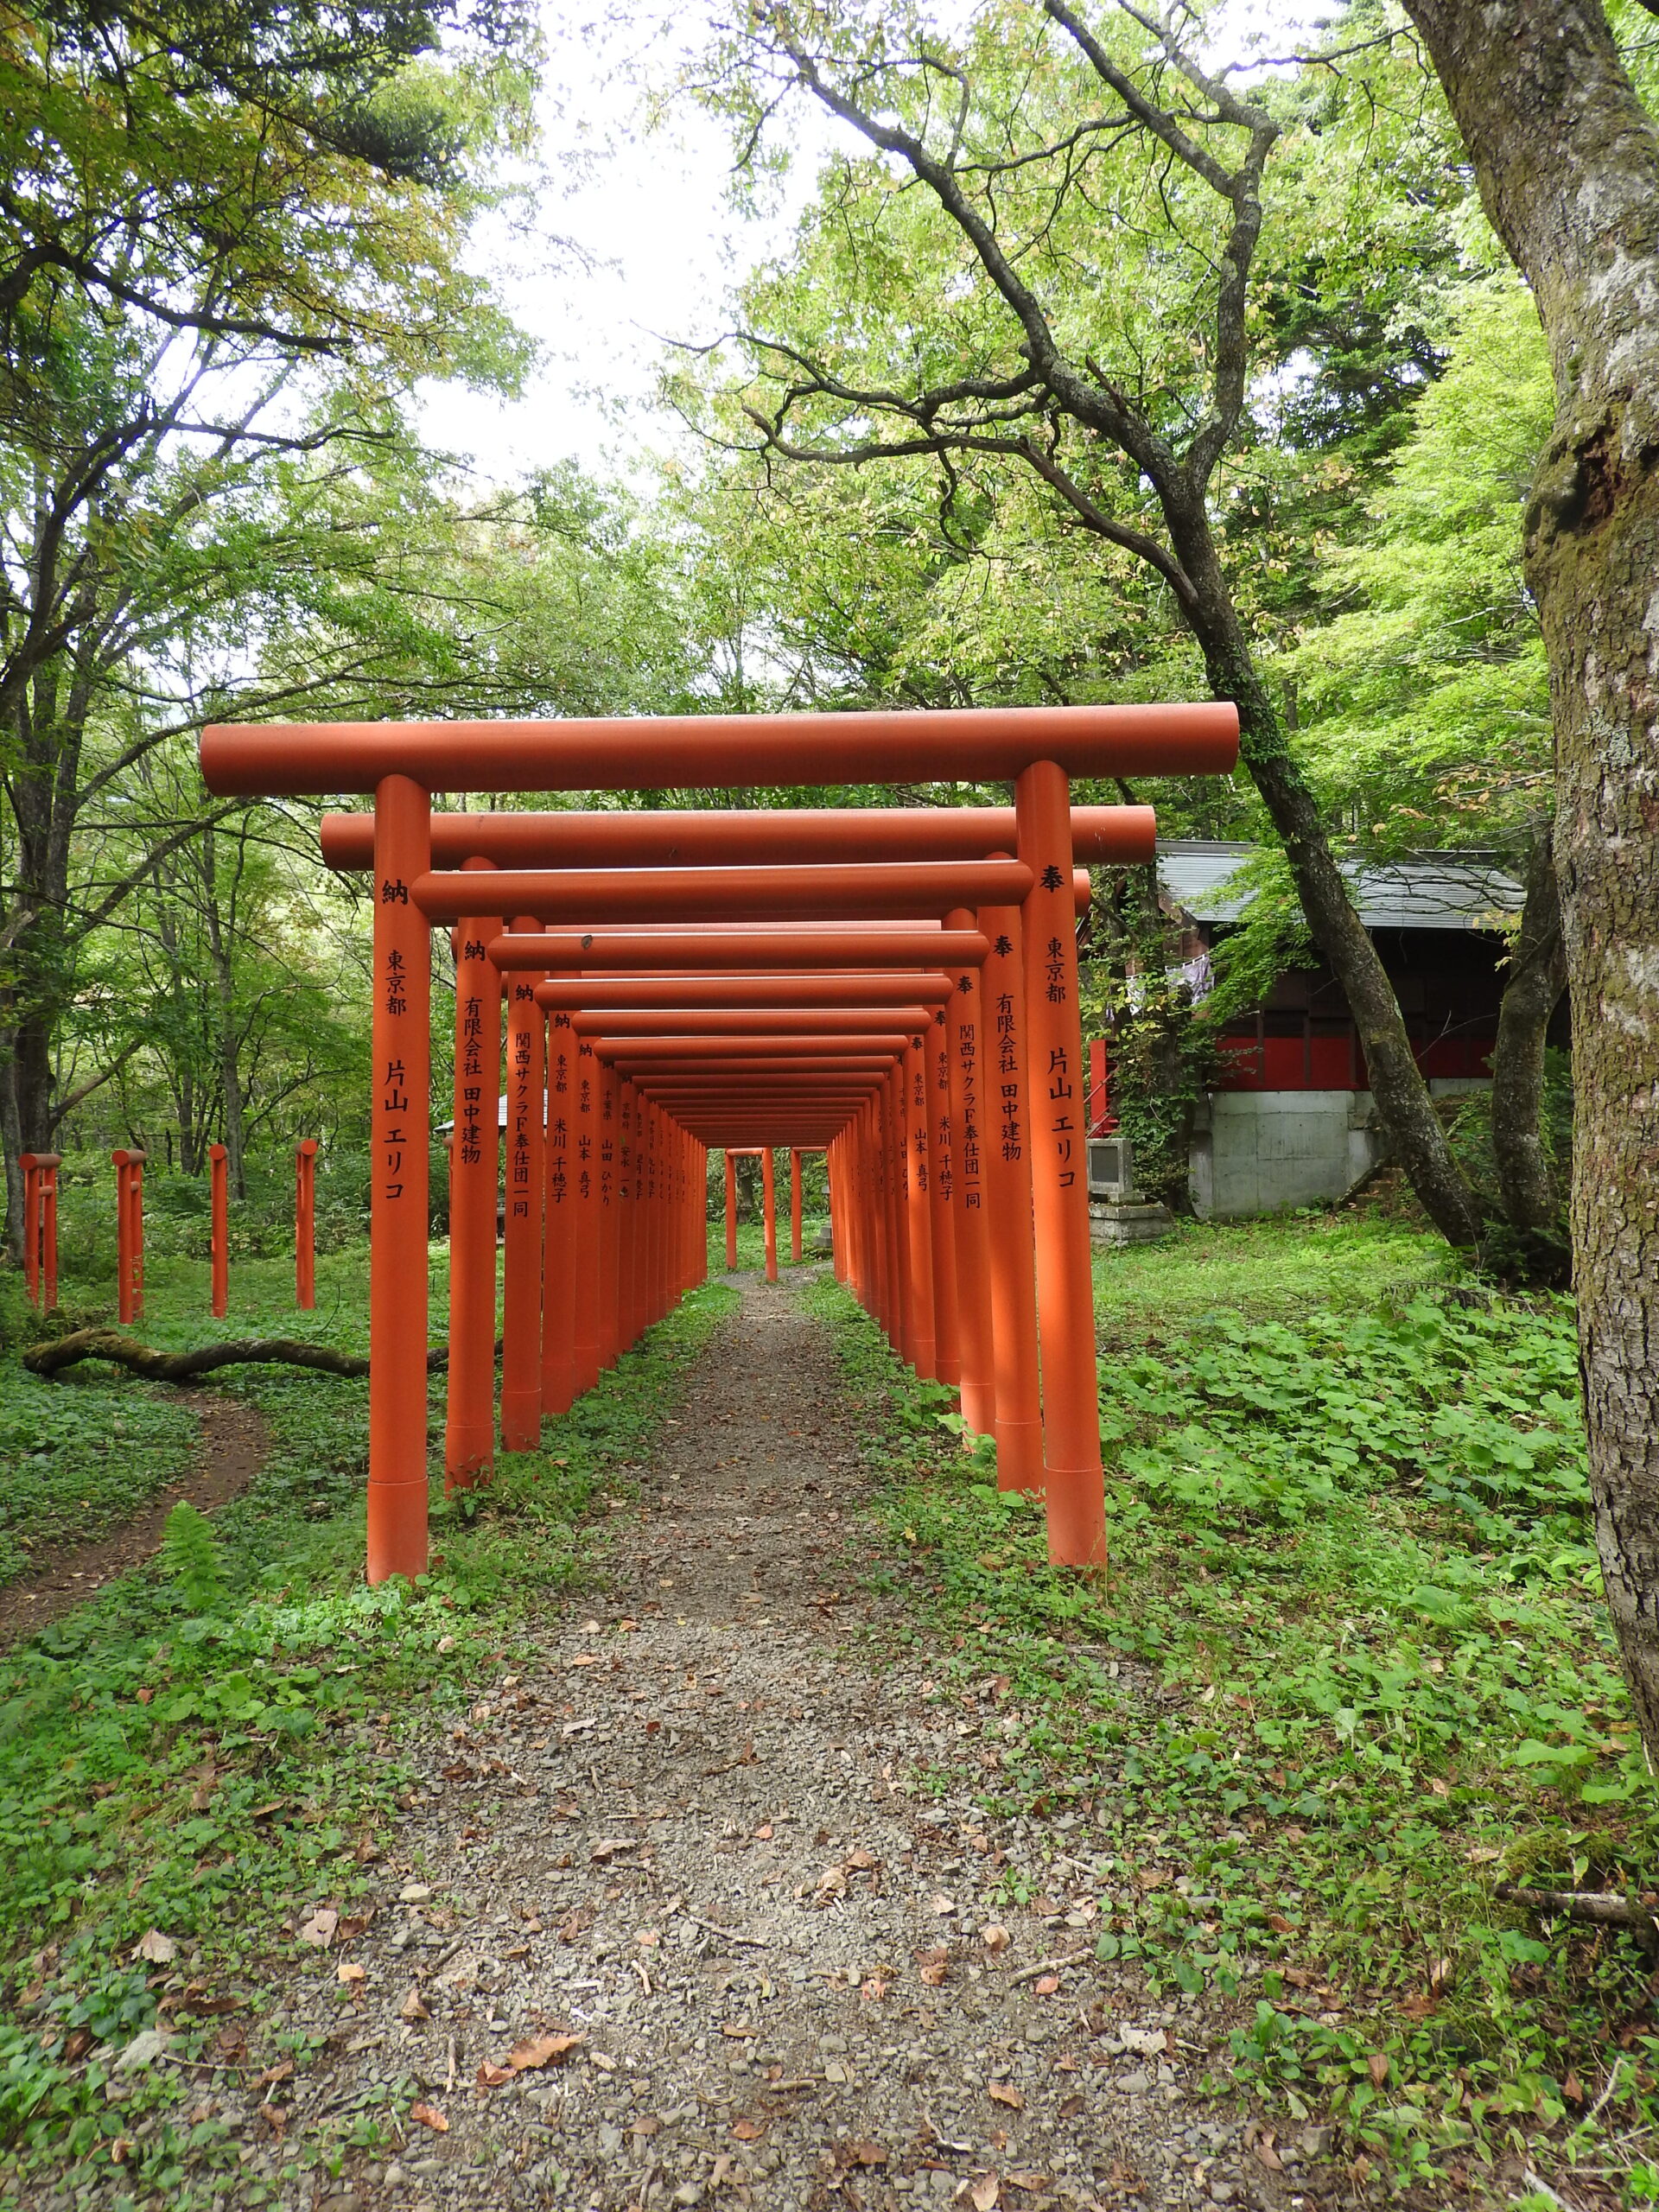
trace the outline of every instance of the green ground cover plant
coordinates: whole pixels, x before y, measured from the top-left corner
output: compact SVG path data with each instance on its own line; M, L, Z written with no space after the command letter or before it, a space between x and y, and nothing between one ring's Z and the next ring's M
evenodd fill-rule
M433 1571L416 1583L365 1587L361 1574L367 1384L276 1369L228 1370L217 1383L258 1410L270 1445L251 1489L209 1521L187 1504L174 1509L161 1556L0 1661L0 2202L29 2203L45 2185L121 2161L133 2203L204 2203L238 2158L213 2121L188 2119L174 2067L117 2076L115 2057L147 2028L164 2026L187 2061L224 2036L259 2050L260 1964L295 1946L300 1923L323 1900L348 1916L412 1777L401 1747L466 1695L527 1615L582 1582L580 1522L607 1471L638 1455L735 1294L715 1286L693 1294L566 1418L547 1425L540 1453L511 1455L488 1494L444 1503L435 1484ZM152 1275L143 1336L172 1347L234 1332L302 1333L356 1351L365 1347L366 1256L361 1247L320 1262L318 1313L295 1314L290 1262L238 1269L228 1320L208 1318L205 1268L171 1260ZM167 1393L124 1379L63 1392L77 1420L102 1419L108 1403L168 1414ZM1 1404L34 1408L35 1384L16 1364L16 1341L0 1358ZM189 1454L175 1421L158 1458L174 1469ZM433 1435L441 1434L442 1378L434 1378ZM260 2201L245 2176L237 2202Z
M1103 1864L1100 1955L1136 1960L1156 1988L1220 1991L1237 2004L1231 2077L1281 2115L1333 2114L1361 2154L1426 2184L1469 2192L1507 2156L1621 2183L1633 2202L1659 2192L1647 2163L1656 2113L1652 1961L1628 1933L1540 1920L1497 1895L1500 1883L1638 1895L1659 1878L1659 1827L1607 1630L1592 1543L1570 1309L1562 1299L1508 1300L1453 1270L1432 1239L1360 1219L1187 1230L1164 1246L1102 1257L1103 1418L1113 1563L1100 1582L1048 1568L1039 1503L997 1493L989 1448L963 1452L947 1395L901 1369L845 1293L825 1282L805 1294L835 1329L891 1489L886 1510L935 1629L946 1630L950 1695L1000 1674L1021 1724L984 1786L986 1809L1047 1815L1059 1850Z

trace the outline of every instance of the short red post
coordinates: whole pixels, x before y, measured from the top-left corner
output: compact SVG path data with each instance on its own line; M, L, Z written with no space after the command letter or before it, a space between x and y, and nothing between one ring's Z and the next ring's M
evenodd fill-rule
M428 1566L428 1378L430 947L428 922L410 895L410 887L429 866L429 799L426 789L404 774L386 775L376 787L373 965L370 1358L366 1573L372 1585L398 1573L414 1579Z
M41 1304L41 1180L38 1167L39 1155L25 1152L19 1156L24 1183L24 1257L26 1295L38 1307Z
M772 1149L768 1146L761 1148L766 1281L774 1284L779 1279L777 1249L774 1161Z
M790 1152L791 1188L791 1248L792 1262L798 1264L803 1257L802 1177L802 1154L798 1148L791 1148Z
M119 1321L125 1325L143 1316L143 1169L147 1155L141 1150L120 1147L111 1154L117 1171L118 1283L118 1313Z
M58 1304L58 1196L57 1176L60 1154L37 1155L37 1171L41 1185L40 1205L41 1270L44 1311L52 1312Z
M224 1319L228 1309L228 1206L227 1148L220 1142L209 1146L211 1229L211 1310L215 1319Z
M57 1170L62 1161L60 1154L24 1153L19 1158L24 1178L25 1249L25 1278L28 1298L37 1306L50 1312L57 1304Z
M734 1156L729 1149L724 1153L725 1229L726 1269L729 1273L735 1270L737 1261L736 1178Z
M318 1141L308 1138L300 1141L296 1154L296 1307L308 1312L315 1308L315 1166Z
M1068 777L1052 761L1038 761L1023 772L1015 784L1020 855L1036 879L1024 903L1030 1127L1037 1290L1043 1394L1045 1478L1050 1558L1068 1566L1104 1566L1106 1544L1086 1164L1085 1077L1082 1058Z

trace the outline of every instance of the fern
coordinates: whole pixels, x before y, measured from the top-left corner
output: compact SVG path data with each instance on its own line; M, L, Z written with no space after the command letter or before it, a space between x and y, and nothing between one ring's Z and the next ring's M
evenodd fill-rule
M168 1512L159 1555L162 1571L194 1614L210 1614L221 1609L228 1594L219 1542L207 1517L188 1502L181 1501Z

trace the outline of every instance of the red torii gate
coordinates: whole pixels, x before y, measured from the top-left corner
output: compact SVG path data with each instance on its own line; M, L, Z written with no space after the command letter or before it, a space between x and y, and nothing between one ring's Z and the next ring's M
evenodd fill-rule
M201 765L211 790L228 797L372 791L375 798L375 1175L372 1214L369 1572L372 1580L425 1567L426 1153L429 1129L429 962L416 884L432 873L431 791L535 791L1006 778L1016 782L1016 850L1030 880L1017 905L988 909L1023 923L1023 942L1006 926L990 940L997 1055L1008 1047L1004 984L1018 963L1026 987L1025 1059L1041 1082L1040 1125L1014 1148L1031 1156L1045 1393L1049 1407L1045 1465L1052 1555L1084 1563L1101 1555L1100 1473L1082 1129L1069 776L1216 772L1233 765L1237 718L1230 705L950 710L928 713L664 718L660 721L219 727L204 733ZM591 931L543 937L548 967L716 968L737 963L741 932L608 933L610 958L594 957L601 939ZM929 954L893 945L904 931L873 932L861 948L873 964L947 965L966 950L939 931ZM845 931L805 932L790 950L800 967L851 963ZM741 912L753 916L760 893L732 886ZM784 953L745 958L745 968L785 967ZM845 1112L824 1118L837 1143L848 1134Z

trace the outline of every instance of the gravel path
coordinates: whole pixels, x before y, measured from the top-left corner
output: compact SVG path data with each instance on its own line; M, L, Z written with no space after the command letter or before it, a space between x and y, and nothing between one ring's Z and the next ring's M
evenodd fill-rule
M412 2075L422 2099L398 2154L347 2152L339 2178L279 2201L330 2212L452 2212L559 2205L595 2212L710 2203L816 2212L830 2208L1300 2204L1297 2146L1248 2150L1235 2113L1193 2092L1220 2026L1195 2002L1162 2004L1091 1955L1095 1885L1084 1865L1043 1858L1034 1826L983 1823L971 1790L1020 1723L997 1681L947 1697L909 1650L884 1654L880 1637L900 1599L872 1598L861 1580L886 1553L861 1511L868 1492L825 1334L779 1288L749 1281L741 1314L706 1353L666 1439L601 1547L605 1587L524 1646L488 1694L429 1751L426 1789L389 1851L379 1910L300 1974L276 2026L327 2035L317 2062L249 2096L242 2138L269 2171L296 2140ZM1050 1891L1015 1908L1005 1884L1018 1873ZM945 1788L917 1788L924 1763Z

